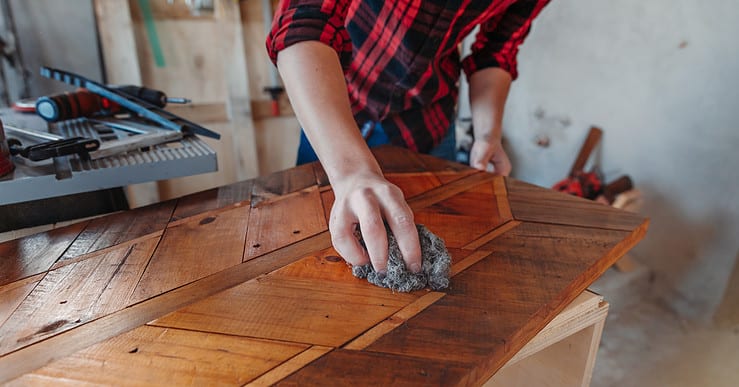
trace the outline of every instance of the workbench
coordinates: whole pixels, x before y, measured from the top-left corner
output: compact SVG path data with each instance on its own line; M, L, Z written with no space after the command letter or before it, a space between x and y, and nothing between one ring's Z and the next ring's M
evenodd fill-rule
M393 292L356 278L331 246L327 222L334 195L320 164L308 164L275 174L112 215L0 244L0 382L60 384L243 385L348 385L511 385L508 378L526 377L525 360L576 334L585 334L584 356L558 351L559 372L570 368L567 362L584 362L576 383L587 386L607 303L585 289L645 235L648 222L644 218L599 204L393 147L373 149L388 179L402 188L418 222L443 238L452 256L451 287L442 291Z

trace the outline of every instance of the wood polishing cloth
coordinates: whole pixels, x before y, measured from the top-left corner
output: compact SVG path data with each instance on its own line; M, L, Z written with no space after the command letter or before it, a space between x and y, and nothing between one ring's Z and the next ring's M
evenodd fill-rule
M443 240L422 225L416 225L419 235L422 257L422 271L416 275L406 268L397 242L390 229L386 226L388 237L388 256L387 274L383 275L376 272L371 264L352 267L353 275L359 278L365 278L371 283L381 287L386 287L398 292L409 292L429 287L434 290L446 289L449 284L449 270L451 262L451 258Z

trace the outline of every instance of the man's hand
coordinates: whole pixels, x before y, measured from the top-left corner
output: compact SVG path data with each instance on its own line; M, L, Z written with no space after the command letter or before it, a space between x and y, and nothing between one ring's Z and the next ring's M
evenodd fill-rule
M488 165L493 164L493 173L497 175L508 176L511 170L511 164L509 159L499 140L485 141L487 140L474 140L470 153L470 166L477 169L484 171L488 170Z
M360 173L340 180L333 184L335 199L330 218L329 227L334 247L347 262L353 265L363 265L371 262L377 273L386 273L388 254L388 244L387 233L383 220L387 223L397 240L406 266L410 271L416 273L421 271L421 253L418 235L411 209L407 204L400 189L386 180L380 173ZM358 225L366 247L366 252L354 235Z

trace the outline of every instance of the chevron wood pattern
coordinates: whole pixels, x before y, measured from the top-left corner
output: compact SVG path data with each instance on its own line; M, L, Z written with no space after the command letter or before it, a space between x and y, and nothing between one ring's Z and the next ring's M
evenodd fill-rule
M388 178L403 190L417 220L445 239L453 258L451 287L441 292L421 291L401 295L357 279L331 245L326 222L335 197L319 164L310 164L267 176L0 244L0 381L13 385L46 384L177 385L181 384L278 385L477 385L488 379L592 282L646 234L647 219L511 179L497 177L453 163L387 146L373 150Z

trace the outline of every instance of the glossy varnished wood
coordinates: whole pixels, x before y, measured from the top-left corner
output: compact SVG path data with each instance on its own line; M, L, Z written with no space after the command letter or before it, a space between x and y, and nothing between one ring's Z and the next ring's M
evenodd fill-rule
M330 245L327 223L334 197L321 166L312 164L143 208L99 218L0 245L0 380L20 384L136 384L321 385L344 384L403 385L477 385L491 376L588 285L645 235L647 222L639 217L516 181L472 170L468 167L390 147L373 150L388 178L402 189L417 220L445 239L452 255L451 287L441 292L420 291L400 295L353 277L349 268Z

